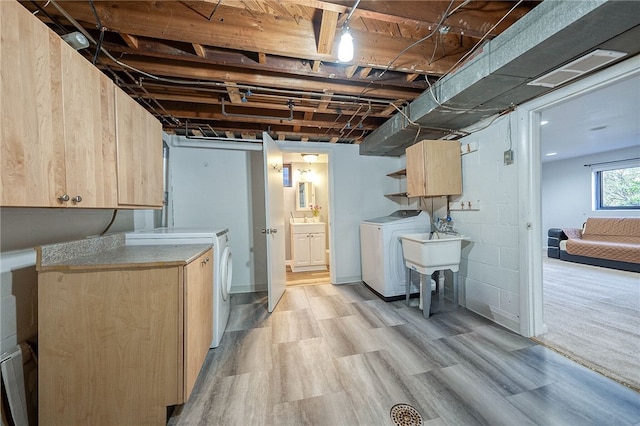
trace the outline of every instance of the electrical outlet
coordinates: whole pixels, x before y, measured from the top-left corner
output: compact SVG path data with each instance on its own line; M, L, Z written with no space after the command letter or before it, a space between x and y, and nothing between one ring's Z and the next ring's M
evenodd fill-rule
M504 151L504 165L508 165L513 164L514 160L514 154L513 150L506 150L508 151Z

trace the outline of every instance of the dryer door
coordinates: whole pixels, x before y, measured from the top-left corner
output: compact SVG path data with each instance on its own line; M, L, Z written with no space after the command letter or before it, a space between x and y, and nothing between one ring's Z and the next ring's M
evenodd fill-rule
M229 297L230 290L232 279L232 256L229 247L225 247L221 256L220 264L221 294L224 301L226 301Z

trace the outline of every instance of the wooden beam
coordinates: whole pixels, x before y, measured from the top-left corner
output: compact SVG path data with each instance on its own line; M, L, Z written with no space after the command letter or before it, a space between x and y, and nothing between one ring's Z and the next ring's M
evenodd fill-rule
M421 74L417 74L413 73L415 74L407 74L406 77L407 82L412 82Z
M96 2L103 25L113 31L135 35L245 51L250 51L282 56L334 62L336 58L330 54L313 54L316 50L314 22L301 19L297 20L267 14L256 17L222 3L216 13L218 20L215 26L205 19L193 19L193 13L180 2L123 2L104 2ZM416 39L352 29L352 34L358 45L353 63L363 66L384 68L403 50ZM394 64L392 68L422 73L441 74L450 69L466 50L454 51L448 56L429 64L435 44L433 39L429 39L406 52ZM63 7L79 21L94 22L95 18L85 2L63 1ZM171 16L171 25L167 25L167 16ZM283 25L288 31L282 31ZM148 8L153 8L152 14Z
M281 141L287 140L286 139L286 135L282 134L279 134L278 136L278 140Z
M406 102L406 99L399 99L395 101L382 111L381 115L386 116L388 116L398 111L396 110L401 107L404 102Z
M236 83L232 82L227 82L226 85L227 92L230 99L231 103L238 103L238 104L242 102L242 98L240 93L240 89L236 87L237 85Z
M138 49L139 45L139 41L138 37L129 34L123 33L119 33L120 36L130 48Z
M319 72L321 63L323 62L317 60L315 61L313 61L312 68L313 71L315 72Z
M232 121L238 123L247 123L251 124L260 123L273 123L274 121L282 125L299 128L293 132L299 132L304 127L316 129L329 129L335 127L336 123L332 120L313 120L309 121L299 119L287 120L284 114L281 118L275 117L269 119L257 118L264 112L258 111L256 117L252 117L250 112L246 116L236 117L226 117L220 112L211 111L196 105L190 108L180 109L171 108L170 106L164 107L173 117L186 118L193 120L201 120ZM361 130L373 130L378 127L379 122L375 123L366 123Z
M337 143L339 140L339 138L337 137L332 137L329 142L332 143Z
M218 97L205 94L181 94L167 93L166 89L162 88L156 88L151 84L147 83L145 86L153 98L159 101L167 101L193 104L220 105L221 103ZM233 107L251 108L278 111L289 111L288 106L284 103L277 103L257 102L253 101L250 103L236 103ZM328 106L332 96L328 95L323 97L317 107L311 106L295 105L295 111L299 112L324 113L337 115L336 111L329 111ZM373 104L372 111L367 115L373 117L388 117L388 113L384 114L380 104ZM355 113L358 108L358 104L347 104L342 107L342 111L344 115L349 115Z
M364 67L360 70L359 74L360 78L367 78L372 70L372 68L370 67Z
M323 10L317 45L317 53L329 55L332 53L336 32L338 17L338 12L327 10Z
M236 52L213 47L207 45L207 58L201 58L193 54L191 50L187 51L180 49L176 46L148 39L141 39L138 49L133 49L117 44L106 41L102 44L113 54L132 56L142 56L150 58L158 58L184 62L205 63L210 66L233 67L265 72L265 71L296 75L329 78L335 80L346 79L345 65L328 62L324 63L318 61L318 67L315 72L307 61L291 58L269 56L268 64L260 64L258 53L254 61L246 61L248 53ZM415 89L427 89L426 82L419 81L420 85L406 83L405 74L391 70L385 74L384 84L388 86L411 87ZM358 72L352 80L360 79L363 83L370 81L360 77Z
M202 58L206 58L206 51L203 45L195 43L192 43L192 45L197 56L201 57Z
M225 82L232 81L238 84L310 91L321 93L328 87L326 82L307 79L291 76L276 76L266 73L258 73L247 70L219 70L203 66L196 67L191 64L178 63L174 61L151 61L129 58L127 64L136 68L154 75L171 76L211 82ZM367 97L390 99L407 98L413 99L417 94L415 89L371 85L367 91ZM357 96L361 95L363 85L335 82L331 82L331 88L334 93Z
M358 69L358 65L351 65L346 68L346 74L347 78L351 79L357 70Z
M258 52L258 63L262 64L262 65L266 64L266 54L262 52Z
M313 119L314 112L308 111L304 113L304 120L309 121Z
M330 91L327 91L326 94L321 97L322 103L321 101L318 107L318 111L325 111L328 109L329 103L331 100L334 93Z
M235 137L235 136L234 132L229 131L225 131L225 136L230 139L234 139Z

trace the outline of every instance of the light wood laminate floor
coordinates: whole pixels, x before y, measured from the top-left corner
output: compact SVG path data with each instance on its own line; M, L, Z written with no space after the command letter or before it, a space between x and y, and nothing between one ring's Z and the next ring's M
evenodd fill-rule
M425 425L635 425L640 423L640 394L464 309L446 306L425 320L420 311L401 302L385 303L372 294L362 283L336 286L330 284L289 287L272 315L266 311L267 293L233 295L230 321L220 346L210 351L189 401L169 419L169 425L393 425L389 413L395 403L409 404L419 411Z

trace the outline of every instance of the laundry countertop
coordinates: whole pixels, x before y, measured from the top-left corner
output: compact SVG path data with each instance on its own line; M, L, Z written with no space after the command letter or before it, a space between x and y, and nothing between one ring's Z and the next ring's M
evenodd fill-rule
M186 265L213 247L209 244L177 245L150 245L126 246L123 238L109 236L36 247L38 253L37 260L37 268L40 272L58 270L63 271L74 270L131 268L175 266Z

